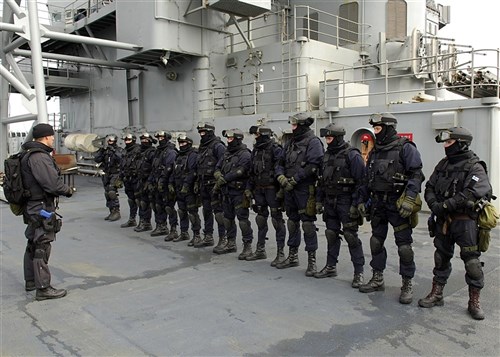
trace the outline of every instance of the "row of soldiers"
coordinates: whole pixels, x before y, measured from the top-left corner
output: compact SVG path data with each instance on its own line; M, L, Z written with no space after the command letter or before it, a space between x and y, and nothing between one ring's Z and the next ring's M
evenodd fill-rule
M130 210L129 220L120 227L133 227L136 232L151 231L152 236L166 236L165 241L189 241L188 246L200 247L215 246L214 231L217 222L218 243L212 250L217 254L236 252L237 219L244 246L237 259L250 261L267 258L266 249L269 215L276 234L277 254L270 266L282 269L299 265L298 251L303 236L308 258L305 276L318 278L335 277L342 238L347 243L354 270L352 287L364 293L385 290L383 272L386 268L387 252L384 246L389 224L393 227L399 258L399 271L402 281L399 303L408 304L413 300L412 280L415 272L412 232L421 203L419 195L424 178L420 153L413 142L396 134L397 119L389 113L371 115L369 122L373 127L375 143L366 163L359 150L344 140L345 128L331 123L319 131L326 144L310 130L314 119L304 112L289 117L293 136L283 147L275 141L271 129L263 125L250 127L249 132L255 136L253 151L243 143L244 133L239 129L223 130L222 134L227 140L227 145L216 135L214 124L201 122L197 127L200 138L199 148L193 147L193 140L185 135L177 137L179 149L175 147L168 132L158 131L153 137L148 133L141 134L139 146L133 133L124 134L125 150L118 148L116 136L109 136L106 148L99 149L94 160L103 163L105 196L110 213L105 219L112 221L120 219L118 190L123 182ZM450 128L447 136L437 137L436 141L445 143L446 158L438 166L426 185L425 198L433 214L432 219L436 227L434 280L431 292L418 302L423 308L443 304L442 290L451 272L451 260L455 243L460 246L470 292L469 313L476 319L485 318L479 303L479 292L484 284L479 250L470 248L477 245L477 218L466 203L485 197L491 198L491 186L483 166L477 164L478 158L469 148L473 135L466 128ZM363 278L364 259L363 246L357 234L364 217L371 221L372 233L370 241L372 277L367 283ZM327 253L326 265L318 271L316 265L316 253L318 246L316 220L319 213L326 225ZM250 208L256 213L257 237L256 249L252 250L253 232L249 218ZM473 174L463 172L465 163L473 161ZM203 227L197 210L202 206ZM155 230L151 224L152 210L156 224ZM285 256L285 242L289 247ZM194 236L189 235L189 225ZM286 225L282 212L287 216Z

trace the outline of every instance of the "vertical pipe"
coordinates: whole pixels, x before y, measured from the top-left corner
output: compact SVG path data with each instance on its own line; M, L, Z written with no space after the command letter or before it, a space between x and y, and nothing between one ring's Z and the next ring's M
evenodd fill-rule
M37 4L36 0L28 0L28 13L30 29L30 41L29 41L32 54L32 64L37 106L38 112L38 116L37 118L39 123L47 123L48 119L47 114L47 107L45 85L43 73L43 67L41 51L40 32Z

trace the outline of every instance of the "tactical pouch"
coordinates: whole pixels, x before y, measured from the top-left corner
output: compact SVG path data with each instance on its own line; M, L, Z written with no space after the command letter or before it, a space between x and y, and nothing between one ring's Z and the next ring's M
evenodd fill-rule
M45 231L48 232L58 233L61 229L62 225L62 220L58 218L57 219L55 214L51 214L53 215L50 218L46 219L42 219L42 226Z
M307 200L305 211L305 214L309 216L315 216L316 214L316 203L315 190L315 186L310 184L309 189L309 196Z
M481 228L479 229L478 240L478 250L481 252L485 252L488 250L491 238L491 230L489 229L485 229Z
M410 215L409 219L411 228L413 229L417 227L418 225L418 212L414 212Z
M485 230L491 230L497 226L497 222L499 218L499 214L494 207L490 202L486 202L483 207L479 213L478 220L477 220L479 228Z

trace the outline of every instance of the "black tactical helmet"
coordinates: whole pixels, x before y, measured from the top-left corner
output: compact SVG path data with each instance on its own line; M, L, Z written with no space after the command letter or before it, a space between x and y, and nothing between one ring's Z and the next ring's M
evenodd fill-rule
M249 133L254 135L258 133L259 134L265 136L272 136L273 132L272 131L269 127L261 125L259 126L251 126L249 130Z
M173 136L169 133L163 130L158 130L154 135L155 138L158 138L163 137L168 140L170 140L172 137Z
M107 141L109 141L116 142L117 140L117 136L113 134L109 134L111 135L107 135Z
M215 130L215 126L211 123L209 123L201 121L197 124L197 128L198 132L203 131L213 131Z
M128 139L132 140L133 141L137 140L136 139L136 136L134 134L130 133L126 133L122 136L122 140L124 140L124 141Z
M320 136L322 137L326 137L328 136L333 137L340 136L344 136L346 132L344 128L344 127L330 123L325 128L321 128L320 131Z
M140 139L141 141L143 140L147 140L153 143L154 144L156 144L157 140L152 137L148 132L145 132L140 135Z
M244 133L240 129L235 128L235 129L222 130L222 135L227 138L243 139L244 137Z
M185 135L187 134L180 134L177 139L178 143L184 142L188 142L187 143L192 145L193 144L193 140L190 138Z
M463 142L469 145L471 144L473 137L472 133L467 129L463 127L454 127L440 132L435 138L436 142L440 143L448 140L453 139L459 142Z
M289 117L288 123L290 124L303 125L311 126L314 122L314 118L310 117L310 115L306 113L298 113L294 115Z
M393 126L395 129L397 125L397 120L395 116L389 113L376 113L371 115L369 120L369 124L373 126L384 125Z

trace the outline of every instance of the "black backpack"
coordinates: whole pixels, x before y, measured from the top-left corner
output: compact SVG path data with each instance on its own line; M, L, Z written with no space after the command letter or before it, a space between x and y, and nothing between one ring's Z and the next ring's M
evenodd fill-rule
M28 188L24 187L22 176L21 161L25 155L29 155L34 152L47 152L42 149L36 148L28 149L12 155L4 161L4 166L5 174L3 184L3 188L5 197L9 203L12 211L16 215L21 215L24 207L29 199L31 194Z

